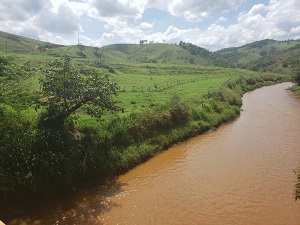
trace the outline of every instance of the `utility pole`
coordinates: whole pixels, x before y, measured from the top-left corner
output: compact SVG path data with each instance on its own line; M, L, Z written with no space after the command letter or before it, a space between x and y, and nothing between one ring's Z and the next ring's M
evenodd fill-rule
M8 44L7 46L7 41L5 41L6 43L6 55L7 53L7 48Z
M79 24L78 27L78 46L80 44L79 35Z

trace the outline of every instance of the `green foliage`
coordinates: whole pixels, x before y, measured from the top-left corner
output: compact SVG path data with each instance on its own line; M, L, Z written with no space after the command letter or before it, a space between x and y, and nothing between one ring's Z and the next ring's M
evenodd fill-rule
M193 55L196 55L202 57L208 57L211 53L211 52L205 49L198 46L194 45L191 43L186 43L182 41L180 41L179 46L188 51Z
M263 40L251 43L238 47L223 49L216 52L212 52L190 43L180 42L179 45L169 44L154 43L148 39L148 44L138 45L140 44L118 44L106 46L99 49L98 48L80 45L68 46L63 46L35 40L16 35L0 32L0 41L3 43L8 42L8 53L26 54L26 57L32 57L37 56L50 57L54 56L58 57L62 57L67 54L74 58L85 58L83 59L99 58L102 60L125 63L130 62L159 63L164 63L185 64L194 63L198 65L214 65L233 68L245 68L258 71L271 71L283 72L288 68L282 68L282 63L287 61L290 62L298 58L300 54L299 40L278 41L272 40ZM6 52L6 45L0 45L0 50Z
M12 34L0 31L0 42L4 43L0 45L0 51L10 53L24 53L37 52L39 53L48 49L61 47L62 45L53 44L48 42L44 42L33 39L28 38L17 35Z
M297 72L296 76L295 77L295 81L299 86L300 84L300 72Z
M12 107L6 104L0 103L0 116L1 120L0 127L0 146L10 145L9 144L10 137L12 137L18 132L22 132L26 131L27 127L26 126L26 122L22 117L19 112Z
M85 50L85 46L81 44L78 44L77 47L81 53Z
M4 184L0 188L0 196L7 197L6 191L9 190L9 196L14 193L16 199L20 199L22 194L33 195L46 196L54 191L70 185L75 176L80 176L82 172L78 169L79 155L75 150L74 137L66 130L51 130L47 129L34 131L29 129L21 133L16 133L13 135L8 137L9 143L4 140L4 144L0 147L0 166L0 170Z
M209 51L199 47L194 46L196 50L191 53L188 49L182 48L176 45L169 44L153 43L140 45L128 44L116 44L107 46L104 48L113 52L110 53L118 57L122 62L126 61L148 63L161 63L184 64L188 64L192 62L199 65L212 65L212 63L205 59L202 54L206 55L210 53ZM123 60L120 57L120 53L124 54Z
M0 77L3 76L4 76L6 68L7 68L8 65L9 67L10 62L11 61L0 52Z
M30 144L32 142L31 133L33 131L33 127L30 121L29 121L16 110L12 107L8 105L0 103L0 116L1 120L0 125L0 179L0 200L6 198L11 195L15 191L15 187L27 181L24 180L26 176L28 171L27 169L28 165L27 166L28 159L26 155L26 151L31 151Z
M300 84L300 64L298 65L294 68L294 80L299 86Z
M64 124L66 118L80 108L84 108L88 114L95 116L100 116L103 110L107 109L110 110L115 110L114 101L112 97L116 92L117 85L109 81L108 76L101 76L95 71L87 76L81 75L78 70L72 67L70 57L66 56L63 60L59 61L59 60L50 61L47 68L43 70L43 75L40 79L40 83L42 88L42 93L44 98L42 104L47 106L48 114L43 120L49 125L60 126Z
M239 106L239 108L242 104L242 102L239 95L237 93L230 89L228 88L222 87L218 89L213 91L209 91L208 93L208 97L211 98L215 99L222 102L227 102L231 105Z
M299 85L295 85L288 90L290 90L294 92L295 93L300 96L300 86Z
M31 66L30 62L19 63L21 64L16 64L13 58L0 55L0 103L5 103L19 109L26 109L31 105L37 102L39 97L38 94L33 91L25 81L29 79L35 75L35 68Z
M300 198L300 169L299 167L296 171L295 169L296 179L296 183L294 187L294 196L295 200L299 200Z

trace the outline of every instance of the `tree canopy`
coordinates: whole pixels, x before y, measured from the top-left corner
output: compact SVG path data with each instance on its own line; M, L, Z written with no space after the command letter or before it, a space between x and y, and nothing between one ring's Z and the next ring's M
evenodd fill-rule
M69 56L67 56L60 60L49 61L47 68L43 70L40 80L43 98L42 105L47 106L47 112L43 119L46 124L53 126L60 126L64 124L66 118L68 117L77 110L82 107L91 115L96 116L100 116L103 110L115 110L113 95L116 95L117 85L109 80L107 76L100 76L95 69L92 73L87 76L80 74L78 70L71 65L71 60Z

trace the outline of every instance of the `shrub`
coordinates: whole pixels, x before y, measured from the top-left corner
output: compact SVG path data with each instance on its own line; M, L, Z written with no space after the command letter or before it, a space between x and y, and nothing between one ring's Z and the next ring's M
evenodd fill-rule
M295 169L295 173L297 177L296 176L296 180L297 178L296 183L294 187L294 196L295 200L296 200L300 199L300 169L299 167L296 171Z
M294 79L297 84L300 85L300 72L299 70L296 74Z
M212 98L218 101L224 102L228 102L230 105L241 106L242 103L240 98L237 93L230 89L228 88L222 87L218 89L213 91L209 91L208 93L208 97L211 98Z

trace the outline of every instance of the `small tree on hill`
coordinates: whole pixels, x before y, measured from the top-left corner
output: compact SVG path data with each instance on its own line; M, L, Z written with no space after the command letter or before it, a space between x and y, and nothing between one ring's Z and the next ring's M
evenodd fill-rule
M148 40L140 40L140 45L142 45L148 42L146 41Z
M40 79L40 81L43 97L42 105L47 106L47 112L43 119L44 125L53 126L60 126L64 125L66 118L80 108L84 108L90 115L96 116L100 116L103 110L115 110L113 97L116 93L117 85L109 80L107 76L100 76L98 73L94 72L88 76L81 75L76 69L71 66L70 57L68 56L61 60L50 61L47 68L43 70L43 75Z

